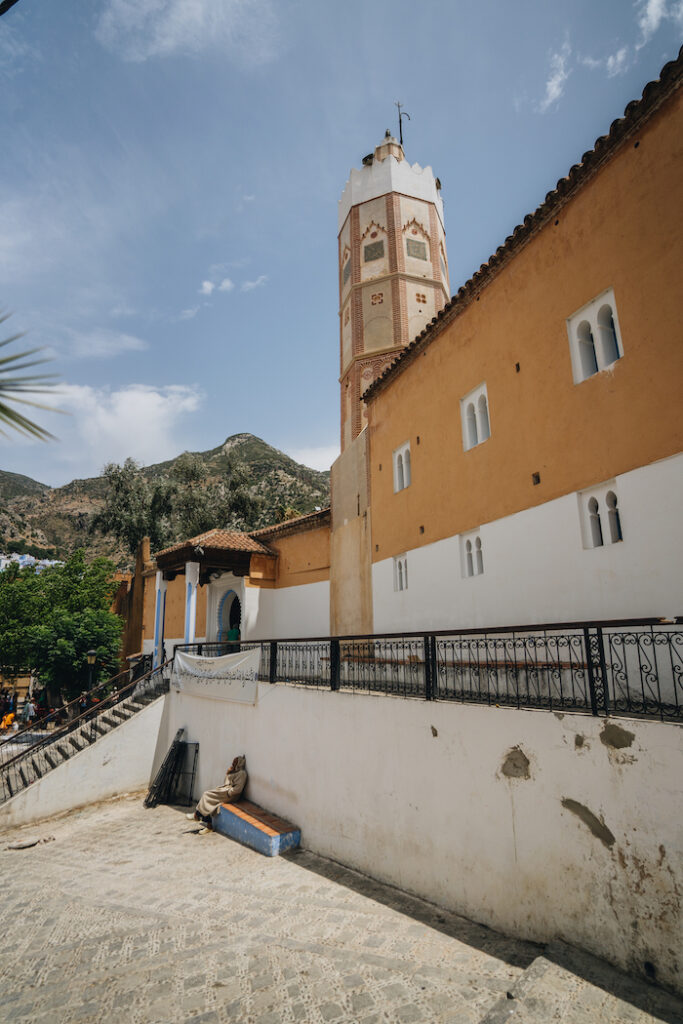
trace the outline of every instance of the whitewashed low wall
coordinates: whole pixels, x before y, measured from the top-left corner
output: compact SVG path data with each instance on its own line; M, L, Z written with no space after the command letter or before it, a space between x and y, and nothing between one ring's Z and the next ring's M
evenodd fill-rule
M683 506L683 456L676 456L616 477L623 537L621 542L588 549L583 547L578 496L574 493L480 526L484 569L483 575L464 577L459 535L407 551L409 589L395 592L393 557L372 565L374 633L389 632L621 618L678 616L683 610L683 586L678 553L680 546L679 517L671 511Z
M10 800L0 806L0 829L32 822L69 810L124 793L143 789L149 784L159 738L161 721L166 697L161 697L92 745L79 752ZM161 752L162 759L170 743Z
M680 780L683 776L683 729L665 724L377 697L260 684L256 707L171 694L158 747L161 755L181 725L200 746L197 793L216 784L235 754L246 753L250 798L300 825L304 846L505 932L540 942L558 936L628 969L642 972L645 962L654 964L660 981L681 988L682 941L680 903L683 884L683 811Z

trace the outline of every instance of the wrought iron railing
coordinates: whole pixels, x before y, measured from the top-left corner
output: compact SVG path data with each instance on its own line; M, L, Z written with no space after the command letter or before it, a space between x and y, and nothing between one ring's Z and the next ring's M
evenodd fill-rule
M20 745L16 738L19 734L8 737L0 748L0 803L14 796L63 762L121 724L157 697L168 691L170 663L166 663L138 679L129 680L128 672L115 678L88 691L90 705L86 711L76 714L65 723L55 727L53 731L47 731L32 743ZM79 703L80 698L65 707L68 712Z
M589 712L595 715L622 714L669 720L683 720L683 626L679 620L643 619L411 633L324 638L260 640L236 643L218 642L176 645L176 649L214 657L238 650L260 648L259 679L273 683L285 683L331 689L526 708Z
M65 719L69 722L77 718L80 714L79 705L82 699L82 695L68 703L48 711L36 708L36 716L32 722L21 725L17 730L11 730L0 737L0 767L16 754L15 746L35 743L40 738L36 734L63 724ZM124 671L85 692L88 698L89 705L99 702L101 698L131 680L130 670Z

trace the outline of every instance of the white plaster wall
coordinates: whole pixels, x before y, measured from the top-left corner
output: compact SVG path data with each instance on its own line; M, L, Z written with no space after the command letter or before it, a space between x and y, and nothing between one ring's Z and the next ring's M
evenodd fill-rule
M319 636L329 636L330 630L329 581L322 581L285 588L269 589L246 588L245 600L252 613L245 639L296 638Z
M541 942L558 936L628 969L641 970L645 960L655 963L660 981L681 988L682 949L680 897L683 887L682 729L670 724L481 707L260 684L257 706L233 705L172 694L160 750L165 750L176 729L183 726L200 745L197 793L216 784L234 755L246 753L250 798L300 825L306 847L505 932ZM508 778L501 770L507 754L519 746L529 761L529 778ZM619 749L604 743L611 723L631 734L630 745ZM595 816L600 839L571 807L562 806L566 798Z
M352 206L363 203L391 192L395 192L418 198L435 205L441 223L443 226L443 202L437 189L434 175L430 166L422 167L416 163L412 165L405 160L398 161L392 156L387 156L383 161L375 161L370 165L352 169L338 205L338 225L341 232Z
M589 550L583 547L578 502L576 493L480 526L485 573L472 578L463 578L458 536L408 551L409 590L399 593L393 591L393 558L373 564L373 603L375 632L536 623L540 622L643 617L672 617L683 614L683 563L678 510L683 506L683 456L679 455L616 477L616 483L624 540ZM602 531L608 536L606 517Z
M0 830L35 821L107 798L146 787L150 781L166 697L161 697L91 745L84 749L7 802L0 805Z

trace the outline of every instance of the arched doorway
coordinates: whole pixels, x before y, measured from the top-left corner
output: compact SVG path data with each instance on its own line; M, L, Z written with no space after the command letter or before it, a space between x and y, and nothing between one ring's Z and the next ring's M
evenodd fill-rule
M217 624L217 641L223 641L227 640L229 630L235 627L241 628L241 606L240 601L235 591L231 589L226 592L221 598L218 609Z

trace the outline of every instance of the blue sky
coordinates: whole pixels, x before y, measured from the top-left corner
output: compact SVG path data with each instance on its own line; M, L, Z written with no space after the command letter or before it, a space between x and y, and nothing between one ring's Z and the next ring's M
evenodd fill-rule
M339 449L336 205L349 172L395 123L394 101L401 100L411 117L404 134L407 159L430 165L442 180L452 291L459 287L570 168L677 52L683 35L683 0L449 0L347 0L59 0L20 0L0 21L0 114L4 147L0 183L0 307L13 313L9 327L27 332L24 344L46 346L61 381L52 402L69 415L37 412L35 417L61 439L47 444L0 437L0 466L55 485L98 473L104 463L131 455L145 463L216 446L232 433L250 431L309 465L327 468Z

